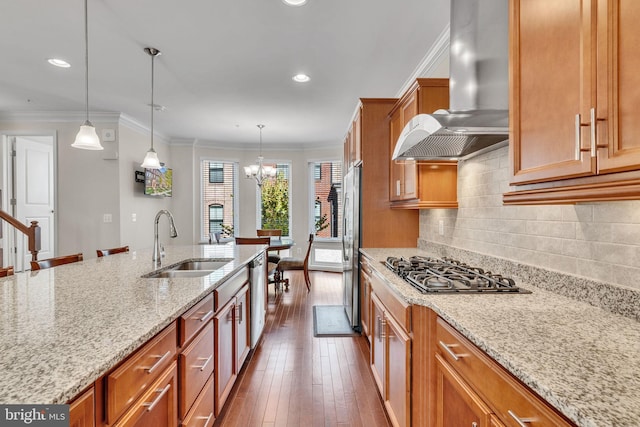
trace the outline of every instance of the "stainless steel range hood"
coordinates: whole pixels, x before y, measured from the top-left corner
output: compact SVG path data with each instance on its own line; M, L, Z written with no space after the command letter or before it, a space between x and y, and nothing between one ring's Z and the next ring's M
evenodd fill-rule
M439 110L432 114L421 114L414 117L404 128L396 144L392 159L431 159L464 157L508 139L508 0L451 0L450 72L450 110Z

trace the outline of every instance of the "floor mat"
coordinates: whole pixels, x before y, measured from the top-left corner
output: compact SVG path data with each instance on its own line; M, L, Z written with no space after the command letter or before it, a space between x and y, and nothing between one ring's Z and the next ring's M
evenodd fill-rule
M313 307L314 336L318 337L337 336L356 336L360 334L352 329L350 325L343 305L318 305Z

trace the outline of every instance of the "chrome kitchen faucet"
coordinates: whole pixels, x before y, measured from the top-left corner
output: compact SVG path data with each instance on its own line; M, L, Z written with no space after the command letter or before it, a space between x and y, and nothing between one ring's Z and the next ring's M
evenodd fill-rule
M168 217L170 225L170 237L173 238L177 237L178 235L175 225L173 215L167 210L163 209L158 212L155 217L154 226L154 246L153 259L154 265L159 266L161 265L161 260L164 255L164 249L161 245L159 241L158 233L158 226L160 217L164 214Z

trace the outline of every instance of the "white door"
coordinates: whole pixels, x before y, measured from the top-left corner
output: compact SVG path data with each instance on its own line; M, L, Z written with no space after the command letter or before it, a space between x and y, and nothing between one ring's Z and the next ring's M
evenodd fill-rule
M14 182L15 216L19 221L29 226L32 221L37 221L41 229L41 249L38 255L38 259L46 259L54 256L55 244L55 232L54 209L55 194L54 177L54 142L52 136L16 136L14 146L15 158L13 178ZM16 253L23 255L16 257L15 263L16 271L22 271L30 268L29 263L31 255L28 251L27 241L22 233L17 232L16 239Z

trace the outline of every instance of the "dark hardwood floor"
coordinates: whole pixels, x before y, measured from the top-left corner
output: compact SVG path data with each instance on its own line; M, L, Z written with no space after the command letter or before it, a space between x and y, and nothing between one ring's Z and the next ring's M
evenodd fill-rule
M223 412L216 421L215 426L359 426L372 427L389 425L369 367L367 341L362 337L327 337L317 338L313 336L313 306L342 304L341 273L311 272L312 289L308 294L301 271L286 272L291 281L290 290L274 297L273 286L269 286L269 300L266 324L262 342L247 362L236 383Z

